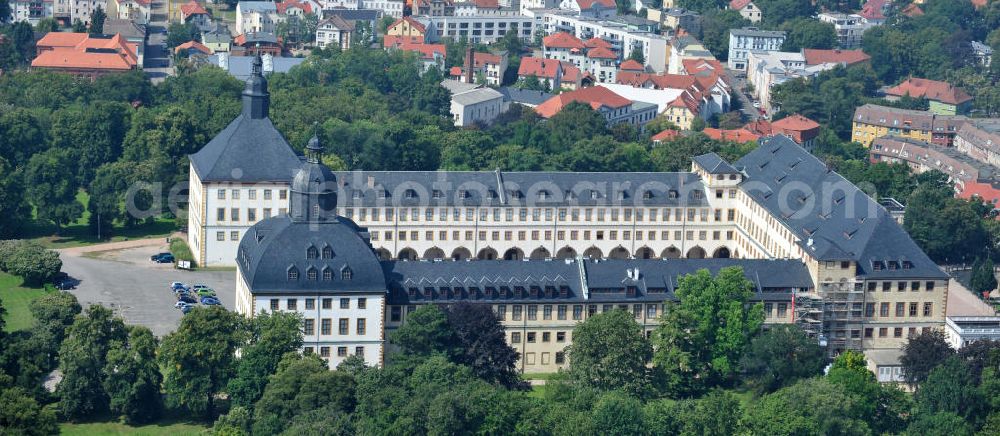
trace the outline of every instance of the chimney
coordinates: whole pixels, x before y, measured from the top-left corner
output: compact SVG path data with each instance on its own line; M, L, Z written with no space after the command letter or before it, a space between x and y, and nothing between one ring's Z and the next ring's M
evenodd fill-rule
M474 52L472 47L468 47L466 51L465 60L465 82L470 84L474 83Z

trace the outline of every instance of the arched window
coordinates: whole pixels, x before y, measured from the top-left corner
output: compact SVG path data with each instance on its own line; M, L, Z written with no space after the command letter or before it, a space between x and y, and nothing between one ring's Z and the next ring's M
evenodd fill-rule
M297 269L294 267L292 267L288 269L287 274L288 280L292 281L294 280L298 280L299 273Z
M341 279L344 280L351 280L352 278L352 270L348 267L344 267L341 271Z
M317 259L318 257L318 251L314 246L310 246L307 250L307 259Z
M328 268L324 268L322 273L323 275L323 279L324 281L328 281L332 280L332 272L333 271Z
M313 281L317 280L318 274L317 270L314 268L310 267L307 271L307 276L308 280Z
M323 248L322 253L322 258L325 259L332 259L333 255L332 247L327 246Z

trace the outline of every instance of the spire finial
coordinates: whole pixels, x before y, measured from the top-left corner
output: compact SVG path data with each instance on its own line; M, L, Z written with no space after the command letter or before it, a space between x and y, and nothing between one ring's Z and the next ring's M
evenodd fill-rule
M319 130L318 123L314 122L313 127L313 136L308 142L306 148L306 153L307 161L313 163L320 163L322 154L324 149L320 142L318 135Z

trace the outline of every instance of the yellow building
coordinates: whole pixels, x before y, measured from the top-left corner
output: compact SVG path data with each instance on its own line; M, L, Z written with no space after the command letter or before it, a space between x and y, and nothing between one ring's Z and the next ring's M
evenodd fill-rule
M885 136L897 136L947 146L951 146L955 135L958 130L968 119L963 116L947 115L940 115L927 111L908 110L870 104L866 104L856 109L852 122L852 140L869 148L875 139Z
M408 16L396 21L386 28L386 35L396 37L414 42L425 42L426 34L426 26L413 18Z

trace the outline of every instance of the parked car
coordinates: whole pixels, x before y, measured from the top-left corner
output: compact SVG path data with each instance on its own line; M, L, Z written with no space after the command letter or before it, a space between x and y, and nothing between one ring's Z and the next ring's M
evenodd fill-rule
M190 287L195 290L203 289L210 289L210 287L204 284L194 284L194 285Z
M197 300L192 296L185 294L183 294L178 296L178 301L181 302L192 304L196 304Z
M187 305L180 308L182 314L186 314L190 312L195 306L193 305Z
M202 288L196 290L197 295L201 297L215 297L216 295L215 291L209 288Z
M151 261L156 262L161 258L168 255L172 256L172 254L168 252L162 252L155 254L150 257Z
M154 260L154 262L159 263L171 263L175 262L175 259L173 255L169 253L167 253L163 255Z
M169 287L173 290L182 289L182 288L186 288L188 287L184 284L180 282L172 282Z
M206 296L207 297L202 297L200 300L201 304L206 305L221 305L221 303L216 297L212 297Z
M176 302L174 308L180 309L184 307L185 306L189 306L193 304L181 301Z
M185 286L184 287L176 288L172 289L175 294L185 293L189 293L191 289Z

